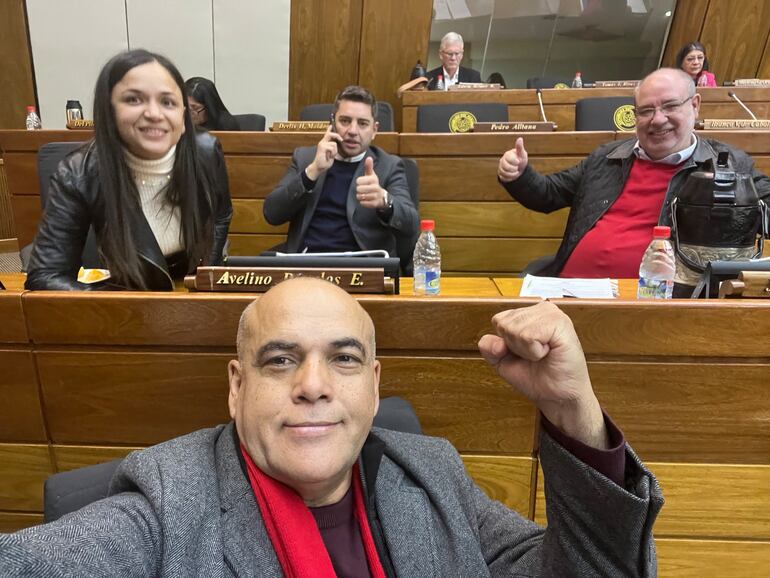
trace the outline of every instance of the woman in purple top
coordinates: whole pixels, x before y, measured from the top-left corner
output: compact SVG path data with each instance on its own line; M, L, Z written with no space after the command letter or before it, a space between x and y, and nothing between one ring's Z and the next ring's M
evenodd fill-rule
M681 48L676 57L676 67L680 68L690 75L697 86L702 87L715 87L717 86L714 74L709 71L709 63L705 53L705 47L696 41L687 44Z

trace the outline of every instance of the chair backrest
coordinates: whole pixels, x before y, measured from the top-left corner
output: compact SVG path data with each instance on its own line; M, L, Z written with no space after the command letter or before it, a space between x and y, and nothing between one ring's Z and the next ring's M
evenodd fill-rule
M312 104L304 107L300 112L300 116L299 120L308 121L329 121L333 108L333 104ZM388 102L382 101L378 101L377 106L377 122L380 124L378 130L382 132L393 132L395 129L392 106Z
M402 275L411 277L413 274L413 256L414 250L419 234L419 228L411 237L396 236L396 251L401 263L401 269ZM402 157L404 164L411 199L415 207L419 211L419 168L415 160L407 157Z
M41 207L44 211L47 201L51 176L57 168L60 161L68 154L85 144L84 142L50 142L42 145L38 150L37 163Z
M506 103L453 103L451 104L435 104L418 106L417 115L417 132L426 133L469 132L475 122L508 122L508 111Z
M599 131L603 130L622 131L635 131L634 101L633 97L624 97L587 98L576 101L575 118L575 127L577 131Z
M264 131L266 126L266 119L264 115L256 114L236 114L232 115L237 121L240 131Z
M528 78L526 84L526 88L531 89L535 89L570 88L572 80L560 77L550 76L545 76L543 77L536 77Z
M46 523L54 521L66 514L77 510L91 503L107 496L111 480L122 459L55 474L47 479L44 486L44 519ZM401 397L388 397L380 400L380 406L373 425L379 427L407 433L422 434L421 424L410 403Z

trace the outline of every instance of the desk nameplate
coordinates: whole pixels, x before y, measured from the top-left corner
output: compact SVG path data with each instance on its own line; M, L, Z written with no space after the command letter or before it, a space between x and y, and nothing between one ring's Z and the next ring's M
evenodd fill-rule
M282 281L296 277L313 277L326 280L351 293L394 293L394 281L385 277L383 268L302 268L234 267L199 267L194 275L185 277L185 286L188 290L211 292L265 292Z
M703 130L745 130L770 129L770 120L738 119L705 119L701 121L696 121L696 129Z
M555 132L558 126L552 122L528 121L510 121L508 122L476 122L473 126L472 132L477 133L504 132Z
M329 125L329 121L281 121L279 122L273 122L269 131L276 132L325 132Z

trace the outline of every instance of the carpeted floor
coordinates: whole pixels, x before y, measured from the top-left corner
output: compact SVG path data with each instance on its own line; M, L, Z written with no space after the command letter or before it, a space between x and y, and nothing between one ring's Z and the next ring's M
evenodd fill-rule
M10 253L0 253L0 272L8 273L13 272L21 272L21 262L18 252L12 252Z

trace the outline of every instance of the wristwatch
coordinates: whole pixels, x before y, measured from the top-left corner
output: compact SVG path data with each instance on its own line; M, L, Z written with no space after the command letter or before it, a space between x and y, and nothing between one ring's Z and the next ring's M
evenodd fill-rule
M393 207L393 202L392 198L387 191L387 190L384 191L385 195L385 207L378 209L380 212L385 213L392 211Z

